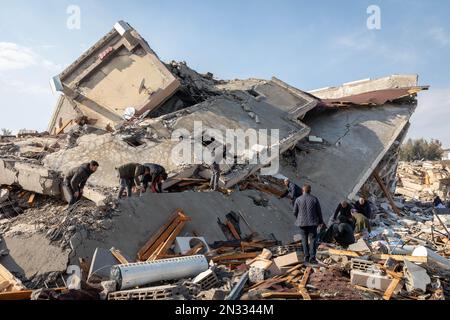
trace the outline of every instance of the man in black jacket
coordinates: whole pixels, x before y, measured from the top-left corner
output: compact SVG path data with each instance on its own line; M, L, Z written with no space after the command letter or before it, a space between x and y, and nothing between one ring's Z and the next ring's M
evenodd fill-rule
M75 168L71 169L64 177L62 189L64 198L68 203L70 207L82 198L83 193L83 189L87 181L92 174L98 169L99 165L96 161L92 161L89 163L87 163Z
M323 220L321 209L319 201L315 196L311 195L311 186L306 184L303 188L303 195L296 199L294 206L294 214L297 219L295 225L300 228L300 231L305 259L305 261L313 264L317 264L316 255L316 248L317 228L318 226L325 227L325 224Z
M127 189L127 196L131 198L133 186L134 184L138 190L141 186L141 178L145 172L145 167L138 163L129 163L116 168L118 172L118 176L120 180L120 186L118 196L119 200L123 196L123 192Z
M287 188L286 192L282 194L280 198L283 198L288 197L291 201L292 205L296 205L295 204L296 199L302 195L303 193L301 188L296 184L292 182L288 179L286 179L285 178L284 183Z
M359 213L363 214L368 220L372 219L371 214L371 208L369 203L365 198L361 197L354 205L354 209Z
M150 188L151 192L156 193L162 193L162 182L166 180L168 176L166 172L165 168L160 165L151 163L143 164L145 171L142 182L143 186L141 193L141 195L146 192L150 183Z

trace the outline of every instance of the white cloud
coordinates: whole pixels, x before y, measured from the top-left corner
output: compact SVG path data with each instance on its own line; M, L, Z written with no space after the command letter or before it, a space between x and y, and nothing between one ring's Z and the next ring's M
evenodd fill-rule
M417 54L404 46L395 45L384 42L376 36L374 31L367 30L345 35L337 38L334 41L337 46L347 49L359 53L367 53L377 55L389 61L401 63L407 63L412 64L418 60Z
M443 27L436 27L431 29L430 29L428 33L431 38L441 46L445 47L446 46L450 44L450 36Z
M10 79L6 78L0 78L0 84L5 95L7 93L31 95L50 95L51 91L50 86L46 86L34 83L17 80Z
M9 42L0 42L0 71L19 70L25 69L31 67L42 67L49 70L59 70L62 68L60 66L42 57L30 48L13 43Z
M450 88L430 88L430 90L419 94L418 106L411 119L411 127L408 135L412 138L425 138L430 139L432 138L441 140L445 147L450 147L450 132L448 119L450 119Z

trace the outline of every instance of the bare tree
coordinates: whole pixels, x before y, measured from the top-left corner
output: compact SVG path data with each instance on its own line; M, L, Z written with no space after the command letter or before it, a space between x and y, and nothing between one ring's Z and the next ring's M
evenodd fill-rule
M1 131L3 136L8 136L12 135L12 131L5 128L2 128Z

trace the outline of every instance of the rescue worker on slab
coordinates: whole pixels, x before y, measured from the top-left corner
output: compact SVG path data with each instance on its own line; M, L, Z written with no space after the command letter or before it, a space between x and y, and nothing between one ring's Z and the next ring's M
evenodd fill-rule
M280 197L280 198L284 198L287 197L291 200L291 204L294 206L296 199L302 195L303 193L302 188L301 188L296 184L295 183L290 181L291 180L287 178L284 180L284 184L287 188L287 189Z
M141 191L141 195L148 190L153 193L163 193L162 187L162 183L167 180L168 176L164 167L160 165L151 163L143 164L145 172L143 177L142 182L143 187ZM149 187L150 184L150 189Z
M62 189L64 198L67 202L69 208L81 199L83 195L83 190L87 181L92 174L96 172L99 166L98 162L94 161L89 162L91 163L85 163L78 167L72 169L64 175L64 177Z
M127 196L132 198L133 188L134 185L137 192L141 187L141 178L145 172L145 167L138 163L129 163L116 168L118 172L118 176L120 180L120 186L118 196L119 199L121 199L126 188L127 192Z

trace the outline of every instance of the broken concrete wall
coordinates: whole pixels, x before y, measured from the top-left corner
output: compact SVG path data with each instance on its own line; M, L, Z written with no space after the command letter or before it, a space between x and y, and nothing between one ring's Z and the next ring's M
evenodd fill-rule
M337 99L380 90L400 88L413 87L417 86L418 82L418 75L393 75L376 79L366 79L350 82L337 87L328 87L315 90L308 92L321 99Z
M178 89L180 85L179 81L174 77L149 46L147 42L126 22L120 21L115 25L113 30L106 35L52 81L54 89L62 92L74 102L77 109L95 123L98 128L114 127L117 123L122 121L126 109L131 107L140 115L157 107L173 95ZM61 108L62 104L60 99L49 125L49 131L52 132L56 127L60 119L65 119L66 108Z
M12 161L4 160L0 160L0 185L10 185L17 184L25 190L52 196L56 196L60 194L60 182L59 175L53 171L40 166L27 163L22 163L11 160Z
M333 110L324 111L307 117L304 122L312 128L311 134L323 138L325 143L310 150L305 149L297 159L298 169L289 166L282 169L283 174L296 180L299 184L307 182L312 185L314 194L320 198L325 218L329 219L340 201L347 199L354 199L363 185L369 178L374 170L389 150L407 124L414 109L411 105L399 105L390 104L379 107L369 108L350 108L337 111Z

